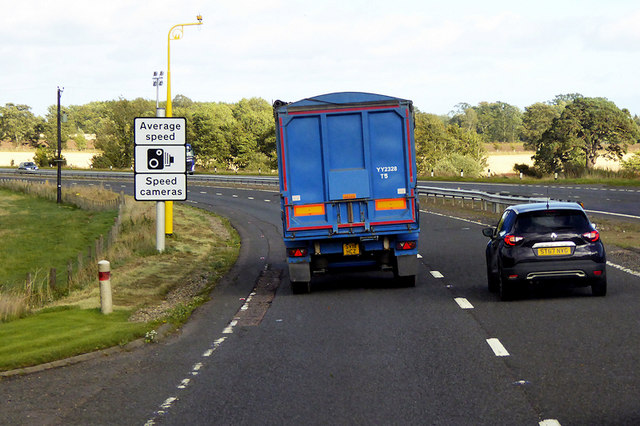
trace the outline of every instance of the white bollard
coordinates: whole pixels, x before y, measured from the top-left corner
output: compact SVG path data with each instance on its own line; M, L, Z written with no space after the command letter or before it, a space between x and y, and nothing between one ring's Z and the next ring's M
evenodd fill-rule
M98 262L99 279L100 287L101 313L105 314L109 314L113 311L111 286L110 279L110 262L106 260L102 260Z

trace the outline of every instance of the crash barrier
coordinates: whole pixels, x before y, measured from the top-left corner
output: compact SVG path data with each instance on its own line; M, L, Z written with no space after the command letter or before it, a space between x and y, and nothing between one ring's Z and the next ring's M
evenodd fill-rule
M445 188L420 185L418 189L419 195L435 202L471 203L475 207L475 203L479 203L483 209L498 212L508 205L537 202L546 202L547 198L504 195L471 190ZM272 176L228 175L190 175L187 181L195 183L204 183L277 188L279 184L278 177ZM129 179L133 180L133 173L127 172L105 172L63 171L63 177L93 179ZM48 175L55 176L55 171L40 170L32 175L46 176ZM0 169L1 173L9 170ZM12 169L11 173L15 173Z
M485 211L490 211L494 213L499 213L508 206L518 204L540 202L546 202L548 198L518 196L510 195L503 195L471 190L437 188L439 187L418 186L418 194L429 203L431 200L435 203L441 202L443 204L449 202L453 205L457 204L461 206L468 204L473 208L476 208L476 202L479 208Z

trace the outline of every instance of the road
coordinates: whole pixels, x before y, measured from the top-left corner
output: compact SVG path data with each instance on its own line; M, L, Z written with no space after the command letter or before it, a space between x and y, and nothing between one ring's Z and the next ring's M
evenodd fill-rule
M506 303L487 291L483 253L485 241L477 224L428 213L421 214L420 273L416 288L393 288L389 275L373 273L318 277L309 295L292 295L288 287L281 238L278 198L275 192L190 186L189 203L228 216L244 240L239 261L226 279L212 292L212 300L196 311L191 321L177 334L164 341L129 352L0 382L2 424L417 424L532 425L540 423L569 425L598 424L638 424L640 420L639 328L637 310L640 305L640 277L609 268L609 294L604 298L591 297L588 289L557 291L537 289L520 300ZM284 275L261 322L232 322L245 305L248 312L260 311L261 304L246 301L260 276Z

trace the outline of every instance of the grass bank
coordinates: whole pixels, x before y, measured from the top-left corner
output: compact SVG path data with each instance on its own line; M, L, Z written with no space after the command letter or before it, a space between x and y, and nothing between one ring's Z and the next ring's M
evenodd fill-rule
M48 303L45 309L33 309L27 317L0 323L0 372L64 358L115 345L122 345L146 335L149 341L153 340L153 333L146 334L162 323L168 322L176 326L182 324L196 307L206 301L210 290L234 263L239 251L240 239L227 220L198 209L179 204L174 205L174 236L167 239L165 252L157 253L155 246L155 203L136 202L127 197L123 210L122 226L118 238L102 257L111 261L114 313L109 315L99 314L100 299L96 265L92 265L87 274L68 295ZM66 230L72 234L76 229Z

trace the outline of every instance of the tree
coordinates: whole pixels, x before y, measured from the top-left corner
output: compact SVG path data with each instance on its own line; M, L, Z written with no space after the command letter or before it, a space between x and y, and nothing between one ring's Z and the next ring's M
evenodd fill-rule
M596 160L599 156L615 159L621 159L629 144L636 143L640 136L640 130L627 110L621 110L613 103L604 98L589 98L579 97L565 107L560 116L553 119L551 127L540 136L533 144L536 148L534 159L536 165L546 172L552 172L561 166L565 171L570 164L578 164L588 170L594 168Z
M415 128L416 154L418 171L422 174L428 173L432 170L437 169L442 173L449 174L454 170L459 173L460 169L464 169L467 176L478 175L485 166L486 154L481 137L474 131L468 131L455 124L446 125L443 120L432 114L428 114L416 111L415 118L416 127Z
M550 128L554 119L559 117L564 106L552 105L544 103L536 103L524 109L523 120L522 139L526 148L535 148L535 141L540 140L542 134Z
M29 106L20 104L7 103L4 107L0 107L0 139L8 138L17 145L19 145L25 142L37 147L37 145L42 128L43 120L32 113Z
M105 114L105 119L97 136L96 143L96 147L102 150L102 154L94 157L91 163L96 167L106 167L111 166L119 168L128 168L132 165L133 155L133 126L134 118L139 117L150 117L155 116L155 102L140 98L130 101L122 98L116 101L111 101L106 103Z

